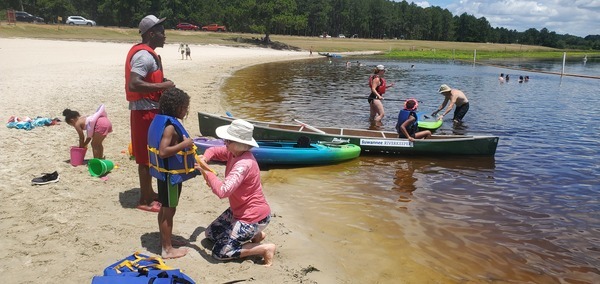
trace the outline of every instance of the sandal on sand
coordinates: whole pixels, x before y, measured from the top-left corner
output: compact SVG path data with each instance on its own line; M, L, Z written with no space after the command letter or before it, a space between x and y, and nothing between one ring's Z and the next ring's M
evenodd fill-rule
M154 212L159 212L161 207L162 206L160 202L157 202L155 201L150 204L152 205L138 205L136 208L143 211Z

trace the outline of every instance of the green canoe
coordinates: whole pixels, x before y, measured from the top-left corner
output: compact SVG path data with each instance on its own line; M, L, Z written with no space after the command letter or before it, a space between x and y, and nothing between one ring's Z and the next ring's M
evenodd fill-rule
M470 155L495 156L496 148L500 137L494 136L448 135L434 135L430 138L417 140L411 143L408 139L398 138L397 132L357 129L326 127L314 127L300 122L293 124L266 122L247 120L255 126L253 137L258 140L296 140L302 136L307 136L313 141L321 141L325 142L342 141L360 146L363 153L370 154L401 155ZM216 137L215 129L220 126L229 124L237 117L221 116L200 112L198 113L200 133L204 136L211 136Z

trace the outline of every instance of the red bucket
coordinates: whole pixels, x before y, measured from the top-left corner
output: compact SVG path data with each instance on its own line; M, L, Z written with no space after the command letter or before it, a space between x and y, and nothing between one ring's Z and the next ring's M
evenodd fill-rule
M87 149L88 148L83 148L72 146L70 150L70 162L72 166L76 166L81 165L83 164Z

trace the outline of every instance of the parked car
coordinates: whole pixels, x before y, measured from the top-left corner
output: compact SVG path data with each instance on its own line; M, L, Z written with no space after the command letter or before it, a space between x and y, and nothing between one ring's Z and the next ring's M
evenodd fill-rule
M345 38L345 35L344 34L340 34L339 33L338 38Z
M44 19L40 17L36 16L34 16L26 12L22 11L15 11L15 15L16 21L29 22L39 22L43 23L44 21Z
M216 24L208 24L210 25L203 26L202 29L204 31L211 31L222 32L226 31L226 28L227 27Z
M96 22L92 20L89 20L83 17L79 16L69 16L66 21L66 24L73 25L79 25L96 26Z
M182 30L191 30L198 31L199 29L199 27L195 25L188 23L181 23L177 24L175 29Z

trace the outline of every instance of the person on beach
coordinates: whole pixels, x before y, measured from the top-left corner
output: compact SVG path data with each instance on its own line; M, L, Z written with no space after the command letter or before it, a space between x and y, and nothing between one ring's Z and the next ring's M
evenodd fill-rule
M184 60L184 55L186 51L185 50L184 44L182 43L180 43L178 51L181 53L181 59Z
M191 55L191 50L189 46L188 45L187 43L185 46L186 61L189 57L190 60L192 60Z
M452 110L455 104L456 106L454 113L453 122L461 122L465 115L469 109L469 103L467 98L465 94L461 91L457 89L451 89L448 85L444 84L439 87L438 92L444 96L444 100L440 107L436 111L431 114L434 116L439 112L447 105L448 105L447 109L437 118L440 120L448 113Z
M417 100L412 98L406 100L404 104L404 108L399 112L398 119L396 126L396 131L397 129L400 138L406 138L411 142L417 139L425 139L431 137L432 133L428 130L418 131L418 118L417 114L418 102Z
M162 24L166 18L159 19L153 15L148 15L139 22L139 32L142 38L142 42L133 46L127 54L125 65L125 86L126 98L129 103L132 152L138 165L138 173L140 185L140 196L137 208L144 211L159 212L160 204L157 200L157 196L152 187L152 180L149 171L149 164L147 152L147 146L148 128L154 117L159 111L159 100L163 90L176 86L173 82L164 78L161 60L154 50L158 47L163 47L166 39L164 26Z
M188 94L177 88L171 88L164 91L160 99L160 113L155 116L148 130L148 155L150 159L150 174L157 179L157 184L159 200L162 205L158 214L158 221L162 251L161 256L166 259L182 257L188 253L186 248L174 248L172 242L173 220L181 193L183 182L196 176L197 172L194 167L195 159L194 143L178 119L183 119L188 113L190 98Z
M222 199L228 198L230 206L205 229L205 236L214 243L212 250L213 257L220 260L226 260L256 255L263 256L265 266L271 266L276 248L275 244L262 244L261 241L267 236L263 231L270 222L271 211L262 190L259 167L250 149L259 146L252 137L254 126L245 120L237 119L229 125L221 126L216 129L217 136L225 140L225 146L208 148L203 155L199 157L196 167L202 174L207 184L215 195ZM224 161L226 164L224 180L219 179L214 173L210 171L206 163L211 160Z
M386 81L383 77L386 71L384 65L377 65L373 72L374 74L369 77L369 87L371 91L368 100L370 107L370 112L369 121L373 124L379 125L385 114L383 105L382 101L384 98L383 96L387 88L391 88L394 84L387 85Z
M107 135L112 132L112 123L107 117L103 104L98 109L96 113L88 117L82 116L76 111L67 108L62 112L68 125L73 126L77 132L79 137L79 148L86 148L91 141L91 143L94 158L100 159L104 159L103 148L103 142Z

